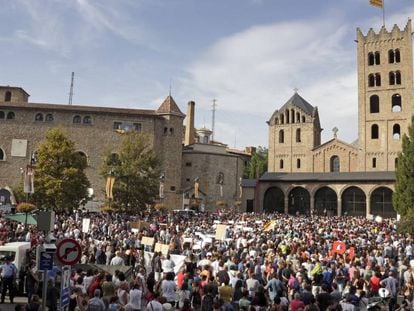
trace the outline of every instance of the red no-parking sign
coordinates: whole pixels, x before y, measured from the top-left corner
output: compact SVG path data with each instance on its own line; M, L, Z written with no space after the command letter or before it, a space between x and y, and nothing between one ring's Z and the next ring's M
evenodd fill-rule
M64 239L59 242L57 246L56 253L58 259L62 264L67 265L73 265L77 263L80 259L82 254L82 250L80 245L76 240L72 239Z

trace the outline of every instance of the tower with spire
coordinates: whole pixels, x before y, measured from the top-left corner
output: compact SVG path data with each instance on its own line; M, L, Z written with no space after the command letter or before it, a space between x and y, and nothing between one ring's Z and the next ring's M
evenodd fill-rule
M161 163L163 163L162 171L164 175L164 200L167 206L181 206L182 202L178 201L181 196L177 195L181 187L181 172L182 152L183 130L183 120L185 116L181 111L171 95L170 93L156 111L156 112L160 117L156 126L157 131L155 139L157 139L159 143L155 144L154 147L163 148L157 153L162 156Z
M311 154L312 149L319 145L321 141L321 130L318 111L317 107L314 107L299 95L296 89L293 95L280 109L275 111L267 123L269 126L269 147L268 168L269 172L313 172Z

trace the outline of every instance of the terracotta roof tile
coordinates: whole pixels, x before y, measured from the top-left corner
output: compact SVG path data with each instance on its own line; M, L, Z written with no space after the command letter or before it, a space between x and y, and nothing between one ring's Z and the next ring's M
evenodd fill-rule
M171 95L169 95L164 101L161 105L157 110L156 112L160 114L173 114L175 115L184 117L185 116L181 111L178 106L175 102Z

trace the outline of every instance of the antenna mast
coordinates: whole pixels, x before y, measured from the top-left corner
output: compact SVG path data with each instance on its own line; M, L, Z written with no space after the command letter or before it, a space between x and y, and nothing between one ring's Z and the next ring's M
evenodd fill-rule
M70 93L69 94L69 103L67 104L72 105L73 95L74 79L74 72L72 72L71 77Z
M212 141L214 141L215 127L215 115L217 104L216 105L217 100L215 99L213 99L212 108Z

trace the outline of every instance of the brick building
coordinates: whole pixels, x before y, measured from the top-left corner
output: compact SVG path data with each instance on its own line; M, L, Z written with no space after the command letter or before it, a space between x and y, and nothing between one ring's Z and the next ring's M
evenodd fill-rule
M157 110L129 109L73 105L61 105L45 103L29 103L29 95L23 88L0 85L0 204L14 203L12 188L21 182L23 170L30 161L40 141L44 139L46 131L51 128L60 127L70 139L75 142L76 150L86 158L88 165L86 173L94 193L94 200L88 204L99 207L105 199L104 188L106 180L99 174L104 156L108 151L115 153L120 142L123 132L132 130L149 134L152 147L162 164L161 171L165 174L163 203L169 208L176 209L190 206L190 199L197 199L197 204L207 209L215 209L217 201L223 201L225 205L232 205L240 199L240 180L250 155L241 151L228 149L226 145L209 141L211 133L208 129L195 129L194 124L195 102L189 102L189 111L186 128L183 124L184 116L171 96L167 97ZM199 178L200 188L200 197L194 198L194 180L197 176Z
M268 171L257 181L243 181L244 192L242 208L251 211L274 211L293 214L315 214L349 215L394 217L396 214L392 206L392 193L394 189L396 160L401 149L402 136L407 132L413 113L413 73L412 32L411 19L402 30L395 24L390 32L384 27L377 33L371 28L365 36L359 28L356 32L358 79L358 140L350 144L337 138L337 128L333 130L334 134L331 140L321 143L321 128L318 109L309 103L296 92L287 102L274 112L268 122L269 130L269 154Z
M88 165L86 173L91 183L96 201L100 202L104 201L104 180L100 173L100 169L106 150L116 152L123 131L133 130L149 134L154 151L161 161L162 165L162 170L165 174L165 203L169 206L180 206L182 197L179 193L181 188L181 171L183 128L183 120L185 116L180 110L171 96L167 97L157 110L127 109L72 105L62 105L39 103L32 103L28 101L29 95L24 89L18 87L0 86L0 203L6 203L13 202L12 187L18 184L22 177L21 172L28 164L40 141L44 139L46 131L51 128L60 127L70 139L74 141L78 152L86 157Z

